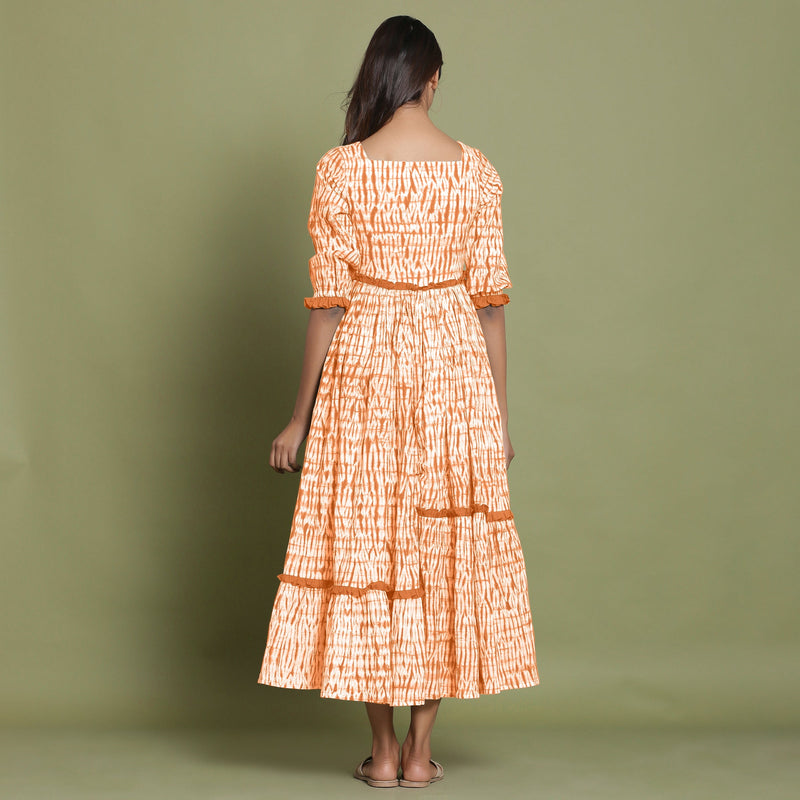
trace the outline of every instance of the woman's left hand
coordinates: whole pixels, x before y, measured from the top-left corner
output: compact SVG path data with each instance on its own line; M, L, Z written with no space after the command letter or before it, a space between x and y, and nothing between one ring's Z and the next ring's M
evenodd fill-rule
M506 468L507 470L515 454L508 432L507 428L504 424L503 429L503 435L506 464Z

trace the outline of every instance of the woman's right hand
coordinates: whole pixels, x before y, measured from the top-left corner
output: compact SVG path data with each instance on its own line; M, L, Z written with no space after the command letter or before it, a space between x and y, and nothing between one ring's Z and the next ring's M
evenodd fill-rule
M301 467L296 461L297 451L308 434L310 422L293 419L273 441L270 458L270 466L279 473L300 471Z

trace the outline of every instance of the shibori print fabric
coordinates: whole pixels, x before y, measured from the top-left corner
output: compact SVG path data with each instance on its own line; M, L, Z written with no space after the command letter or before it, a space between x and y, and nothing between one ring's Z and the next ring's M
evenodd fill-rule
M322 697L417 706L437 696L468 698L539 684L525 561L510 504L499 406L477 308L509 303L510 280L503 245L500 176L483 153L463 143L461 161L381 161L369 159L359 142L330 149L317 164L308 225L316 253L308 262L313 294L303 300L307 308L345 307L325 359L311 421L283 569L279 576L258 683L319 691Z

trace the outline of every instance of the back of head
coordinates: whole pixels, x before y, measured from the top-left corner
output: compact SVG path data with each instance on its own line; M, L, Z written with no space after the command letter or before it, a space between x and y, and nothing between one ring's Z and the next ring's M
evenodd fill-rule
M369 43L354 83L346 97L345 131L341 144L348 144L365 139L383 126L401 105L419 100L426 84L438 70L441 78L442 53L434 34L418 19L405 15L398 15L385 19L375 31Z

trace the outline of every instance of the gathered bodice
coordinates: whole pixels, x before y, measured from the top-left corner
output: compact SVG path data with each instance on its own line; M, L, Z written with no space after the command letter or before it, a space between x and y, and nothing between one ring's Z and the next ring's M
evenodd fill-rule
M315 242L316 254L309 263L317 300L346 306L352 281L361 275L377 285L403 284L417 286L463 279L470 295L488 297L492 304L508 302L507 294L498 300L501 288L510 287L503 248L500 203L503 185L495 168L481 151L459 141L462 151L461 160L414 161L370 159L359 141L329 149L317 163L315 187L308 227ZM313 307L314 298L307 298L309 307Z

